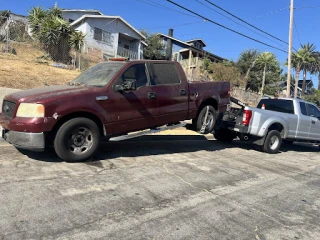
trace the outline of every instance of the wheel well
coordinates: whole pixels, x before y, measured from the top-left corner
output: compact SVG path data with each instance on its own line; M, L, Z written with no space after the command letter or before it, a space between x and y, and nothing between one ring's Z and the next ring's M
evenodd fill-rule
M104 135L104 128L103 124L99 118L95 115L91 113L87 112L75 112L64 116L60 119L58 121L54 126L49 135L50 136L51 136L50 138L54 138L55 135L59 128L66 122L71 119L81 117L87 118L95 122L97 125L100 131L101 135ZM52 140L54 139L50 139Z
M282 138L283 136L284 138L284 128L282 124L278 123L276 123L272 124L268 129L268 132L272 130L276 130L280 132Z
M209 99L204 100L200 105L198 109L197 115L198 117L198 115L203 108L204 107L208 105L210 105L214 107L217 112L218 110L218 104L217 100L213 98L209 98Z

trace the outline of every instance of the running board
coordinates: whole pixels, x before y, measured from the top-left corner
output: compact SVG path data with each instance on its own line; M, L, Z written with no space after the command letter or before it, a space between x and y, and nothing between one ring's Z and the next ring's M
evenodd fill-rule
M185 127L186 125L186 123L179 123L181 124L177 124L169 126L164 126L153 129L140 131L138 132L133 133L126 135L110 138L109 141L121 141L130 139L143 136L145 135L157 133L162 131L171 130L182 127Z

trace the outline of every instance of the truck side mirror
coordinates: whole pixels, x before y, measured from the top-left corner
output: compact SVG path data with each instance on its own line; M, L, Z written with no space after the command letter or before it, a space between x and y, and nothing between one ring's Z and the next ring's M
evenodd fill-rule
M119 85L116 85L115 88L117 91L127 91L136 90L136 80L128 79L126 80L125 80L123 84Z

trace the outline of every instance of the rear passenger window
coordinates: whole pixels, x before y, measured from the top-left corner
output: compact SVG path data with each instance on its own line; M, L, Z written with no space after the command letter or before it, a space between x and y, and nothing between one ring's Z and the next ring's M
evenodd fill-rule
M300 106L301 112L303 115L308 116L305 103L301 102L300 101Z
M293 101L289 100L277 99L262 99L259 103L257 107L257 108L261 108L263 103L264 105L266 110L276 111L277 112L281 112L285 113L294 114L294 110Z
M180 76L177 70L175 65L167 63L154 63L153 66L153 78L155 85L160 85L179 84L180 82Z

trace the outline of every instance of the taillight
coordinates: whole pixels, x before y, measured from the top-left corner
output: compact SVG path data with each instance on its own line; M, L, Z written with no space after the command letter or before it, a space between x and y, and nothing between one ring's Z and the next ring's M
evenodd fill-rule
M249 125L250 121L252 117L252 111L250 110L244 110L244 112L242 122L243 125Z
M228 97L230 97L230 93L231 89L229 84L228 89Z

